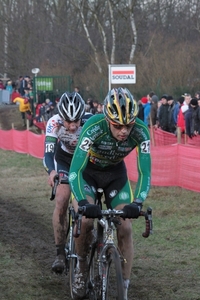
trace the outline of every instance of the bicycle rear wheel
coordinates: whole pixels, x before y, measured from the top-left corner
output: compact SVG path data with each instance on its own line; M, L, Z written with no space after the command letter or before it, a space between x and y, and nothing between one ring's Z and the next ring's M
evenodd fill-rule
M102 299L111 300L120 300L124 299L124 295L123 280L122 273L121 260L118 252L116 248L112 246L108 247L105 251L106 261L102 263Z

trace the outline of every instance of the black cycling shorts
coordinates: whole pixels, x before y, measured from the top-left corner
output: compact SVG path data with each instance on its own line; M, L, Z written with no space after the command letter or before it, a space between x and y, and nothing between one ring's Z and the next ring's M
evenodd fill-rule
M133 196L129 180L128 180L126 167L124 161L122 161L116 165L107 167L101 169L94 164L89 161L86 168L83 173L83 177L85 181L84 190L86 194L96 200L96 192L98 188L102 188L104 191L106 207L110 208L114 208L120 204L128 204L133 201Z
M55 157L56 165L56 170L59 175L59 178L65 182L65 183L69 184L69 171L72 159L72 155L69 154L62 150L61 147L58 147L56 151Z

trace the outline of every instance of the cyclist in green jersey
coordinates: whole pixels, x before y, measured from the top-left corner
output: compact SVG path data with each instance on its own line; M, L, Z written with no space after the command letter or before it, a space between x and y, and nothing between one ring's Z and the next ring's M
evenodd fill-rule
M98 114L90 118L84 126L71 163L69 179L71 189L75 198L78 202L78 206L86 206L85 217L82 222L81 235L76 240L76 249L78 257L78 265L76 271L75 283L73 287L74 293L79 300L84 297L86 292L86 288L85 284L87 275L87 255L92 236L93 220L89 218L101 217L101 209L93 202L96 197L96 192L99 187L104 189L105 203L108 208L122 209L124 213L124 219L121 220L121 224L117 229L118 246L127 263L122 263L124 283L125 295L127 295L127 291L129 285L132 266L133 256L132 224L130 218L138 218L143 202L146 198L150 190L151 172L150 139L149 130L143 121L137 118L138 110L138 106L133 96L128 89L125 88L111 89L104 101L103 114ZM133 195L128 177L124 159L135 147L137 152L138 181ZM123 298L127 300L127 296Z

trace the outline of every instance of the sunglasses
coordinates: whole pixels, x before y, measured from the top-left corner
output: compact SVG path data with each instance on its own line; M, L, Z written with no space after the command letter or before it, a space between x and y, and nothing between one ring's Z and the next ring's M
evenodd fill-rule
M111 124L115 129L120 130L121 130L125 127L127 129L131 129L132 128L134 123L126 125L122 125L112 124L111 122Z
M71 121L65 120L62 118L61 118L63 123L64 122L65 122L69 124L73 123L77 123L81 120Z

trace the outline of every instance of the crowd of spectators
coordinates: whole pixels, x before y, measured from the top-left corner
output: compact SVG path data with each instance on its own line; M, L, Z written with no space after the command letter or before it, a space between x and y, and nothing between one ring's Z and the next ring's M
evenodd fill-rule
M190 94L186 93L182 95L176 100L172 95L164 94L160 98L151 90L147 95L143 97L138 101L139 109L138 117L144 121L149 127L152 126L177 135L177 128L180 128L181 133L185 133L190 138L200 134L200 91L196 92L193 97ZM10 97L10 102L13 103L19 104L19 108L23 122L23 126L26 126L26 119L28 119L30 126L34 125L40 128L39 123L43 123L45 125L48 120L55 114L57 114L57 104L60 98L56 98L54 102L47 97L45 100L34 103L32 80L29 76L20 76L16 81L8 80L4 86L2 79L0 82L0 89L5 89L9 91ZM92 98L88 98L86 102L86 113L97 114L102 113L103 104ZM79 87L75 87L73 90L80 93Z
M29 122L29 126L35 126L41 129L41 128L45 129L46 124L49 119L55 114L57 114L57 104L59 100L59 97L52 101L47 96L44 100L38 99L34 103L34 97L33 92L32 79L28 76L19 76L17 80L15 81L8 80L4 86L2 79L0 82L0 89L5 89L9 91L10 97L10 104L18 104L24 128L27 124L27 119ZM102 104L95 100L89 98L86 102L86 111L92 114L102 113ZM80 93L79 87L75 87L73 91Z
M177 135L177 129L180 128L181 134L185 133L189 138L193 138L195 136L200 135L200 92L196 92L193 97L190 94L186 93L182 95L176 100L172 95L163 94L160 99L158 97L152 90L148 95L143 97L138 101L139 105L139 113L138 117L144 121L149 127L152 126L155 128L159 128L167 132Z

